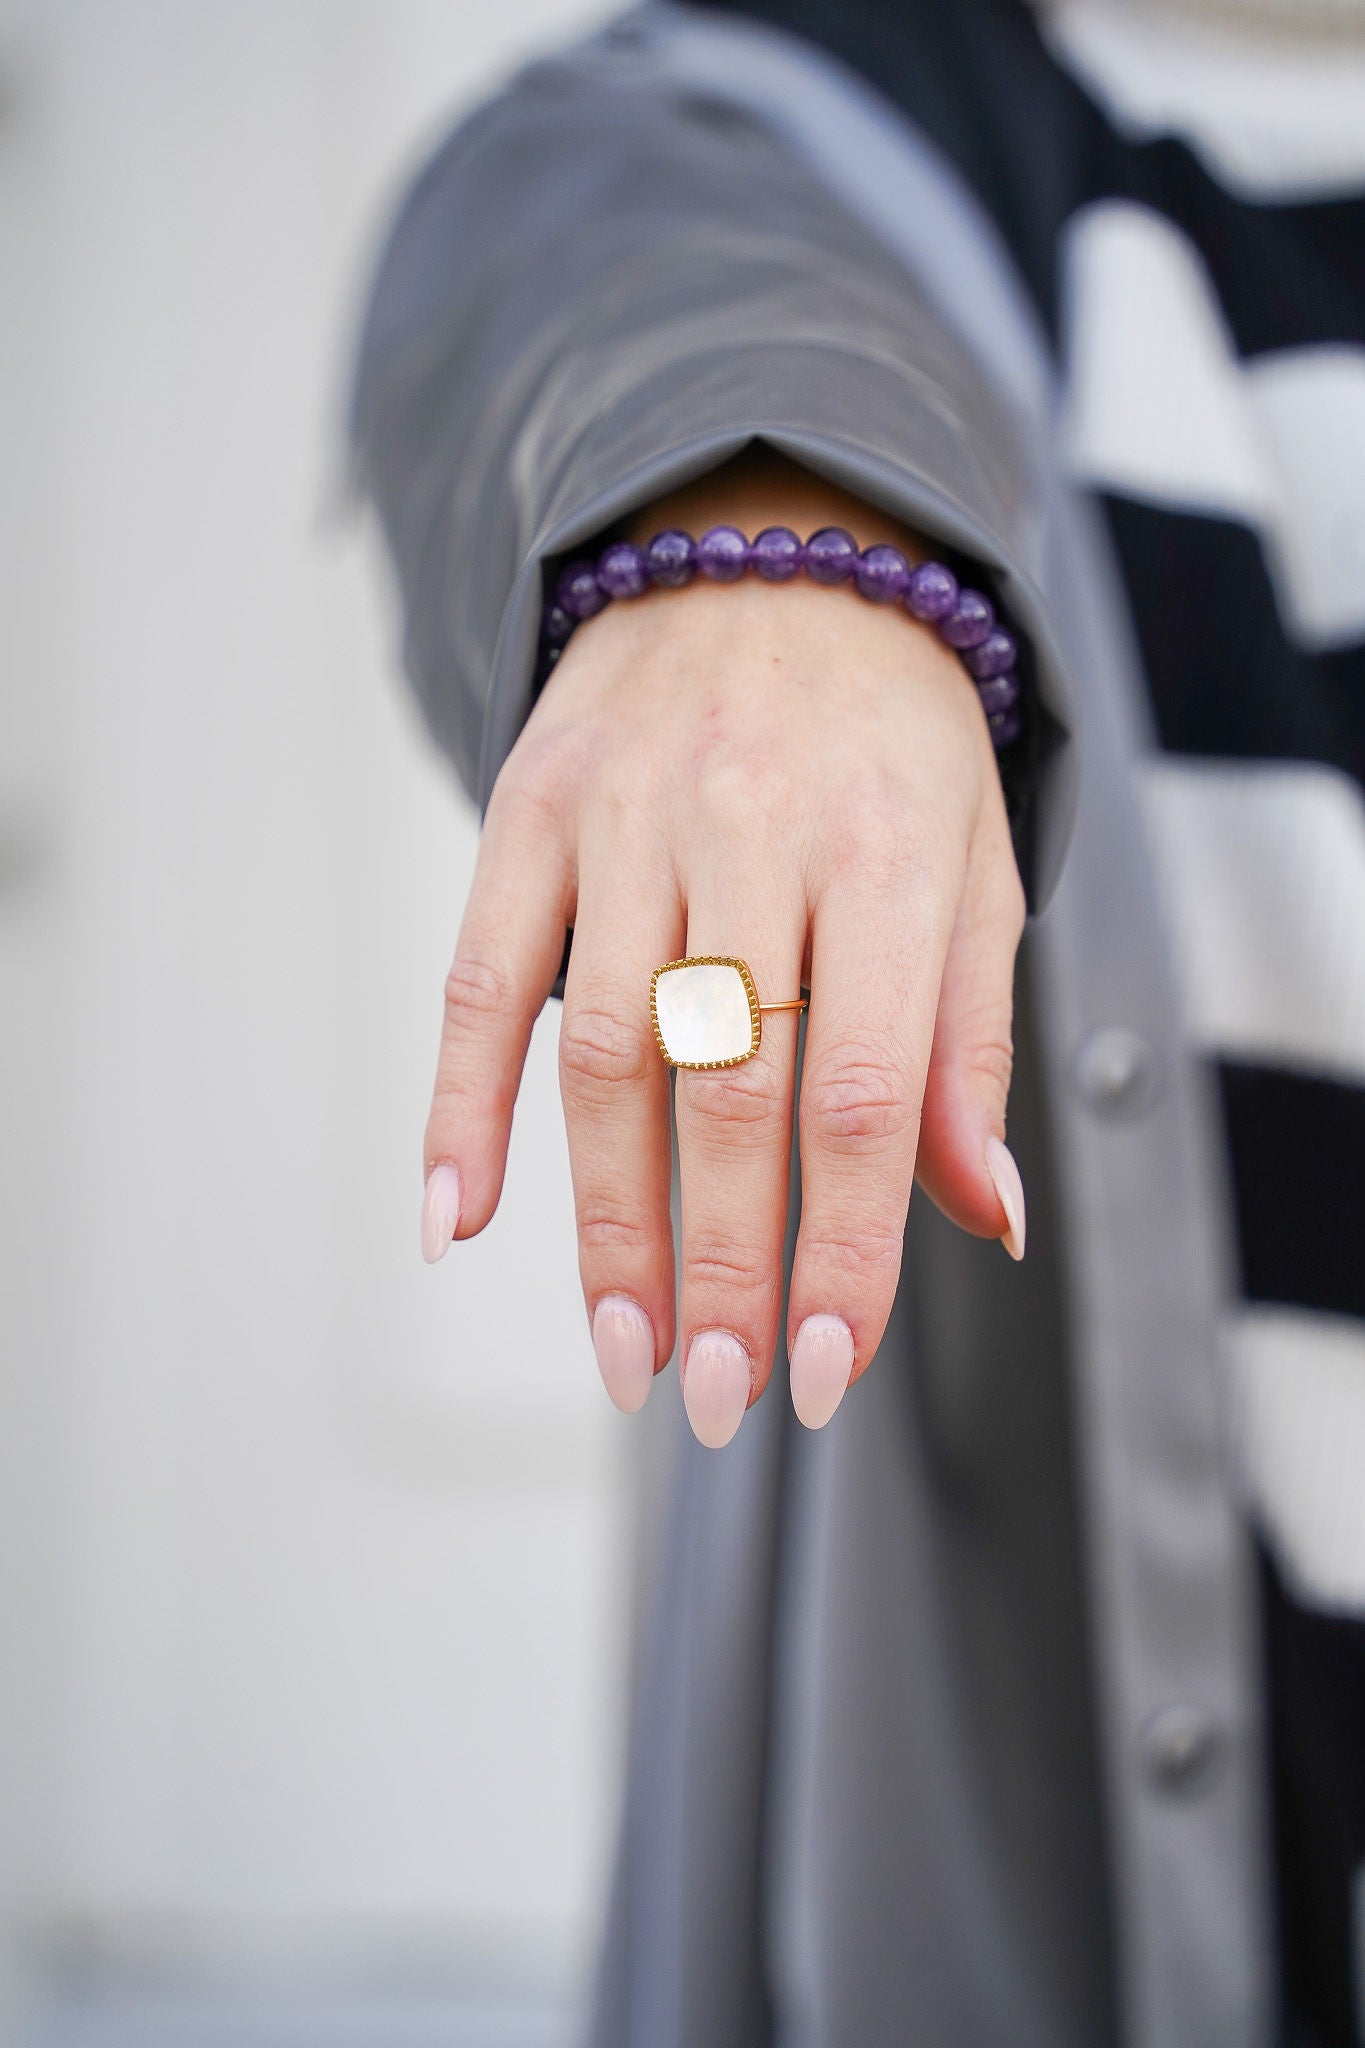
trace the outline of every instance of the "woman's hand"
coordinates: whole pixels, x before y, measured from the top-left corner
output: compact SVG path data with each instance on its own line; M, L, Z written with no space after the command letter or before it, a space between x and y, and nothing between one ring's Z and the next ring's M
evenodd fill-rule
M742 956L765 1003L812 990L799 1110L803 1202L788 1314L792 1396L802 1421L819 1427L876 1353L894 1298L913 1178L960 1226L1023 1254L1023 1190L1003 1138L1010 1065L1013 963L1025 910L986 720L962 663L903 611L801 581L777 588L749 579L728 588L701 583L615 605L577 630L492 790L473 885L446 988L444 1030L425 1150L424 1248L429 1259L486 1226L499 1199L513 1107L529 1036L560 966L566 925L575 929L560 1036L561 1081L573 1175L582 1279L603 1379L618 1407L636 1410L674 1347L675 1285L670 1211L669 1072L650 1029L651 971L685 954ZM793 1109L796 1013L766 1017L759 1054L733 1069L678 1072L676 1102L682 1198L681 1363L685 1407L703 1444L725 1444L767 1381L778 1338ZM889 537L922 554L887 518L786 464L749 460L703 480L639 521L640 537L668 524L845 524L863 544Z

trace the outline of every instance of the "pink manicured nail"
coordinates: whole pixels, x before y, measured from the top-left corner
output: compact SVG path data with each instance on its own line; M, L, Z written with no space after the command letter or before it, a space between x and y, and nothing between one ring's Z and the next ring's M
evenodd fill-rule
M607 1295L600 1300L593 1315L592 1334L599 1371L609 1397L620 1411L632 1414L640 1411L649 1395L654 1374L655 1342L651 1321L639 1305L623 1295Z
M427 1180L422 1211L421 1236L423 1257L432 1265L442 1259L450 1245L459 1221L462 1198L461 1180L457 1167L448 1163L440 1163L433 1168Z
M790 1354L790 1390L794 1409L800 1421L810 1430L821 1428L831 1419L846 1392L854 1358L854 1339L846 1322L832 1314L814 1314L802 1320Z
M1007 1228L1001 1240L1009 1255L1016 1261L1022 1260L1025 1251L1026 1219L1024 1190L1019 1170L1011 1152L999 1138L992 1136L986 1145L986 1163L1007 1221Z
M747 1408L751 1385L750 1364L744 1346L728 1331L710 1330L696 1334L689 1347L683 1377L683 1400L694 1434L706 1448L723 1448L736 1434Z

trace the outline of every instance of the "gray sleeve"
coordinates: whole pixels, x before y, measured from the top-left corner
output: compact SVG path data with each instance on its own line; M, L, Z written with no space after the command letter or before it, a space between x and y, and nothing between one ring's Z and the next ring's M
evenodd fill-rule
M1065 734L1042 618L1029 616L1036 509L1016 424L899 262L760 115L650 67L628 33L611 31L531 67L458 129L423 172L399 211L373 286L359 357L351 428L360 483L377 508L400 580L407 666L434 735L481 806L531 706L538 625L548 568L663 491L760 439L873 501L974 562L1025 631L1025 677L1035 704L1012 797L1021 867L1030 885L1030 788Z

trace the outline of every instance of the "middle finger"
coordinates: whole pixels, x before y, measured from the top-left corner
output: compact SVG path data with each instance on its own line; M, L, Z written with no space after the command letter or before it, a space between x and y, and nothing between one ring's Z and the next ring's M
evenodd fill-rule
M788 1206L798 1012L777 1012L763 1017L758 1053L733 1068L678 1072L675 1102L682 1206L682 1255L679 1352L684 1400L696 1437L711 1449L728 1442L770 1375L776 1346L783 1288L783 1252ZM761 1003L797 996L806 931L805 901L794 890L783 907L736 879L727 886L707 877L690 893L687 954L745 958Z

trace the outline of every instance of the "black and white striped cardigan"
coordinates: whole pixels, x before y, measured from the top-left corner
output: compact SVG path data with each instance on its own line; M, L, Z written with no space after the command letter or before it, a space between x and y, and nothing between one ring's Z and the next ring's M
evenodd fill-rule
M990 208L1027 278L1065 369L1059 441L1067 471L1099 495L1128 594L1155 733L1140 776L1170 919L1187 1028L1216 1073L1234 1194L1241 1295L1225 1319L1242 1481L1265 1548L1264 1588L1285 1998L1307 2040L1365 2039L1365 9L1279 9L1248 36L1235 7L1137 10L1072 0L1034 21L1019 6L923 0L897 8L808 0L762 0L738 10L803 34L877 81L941 144Z

